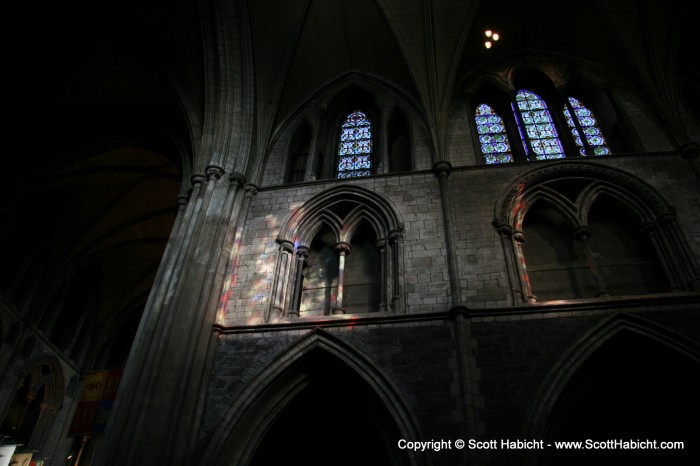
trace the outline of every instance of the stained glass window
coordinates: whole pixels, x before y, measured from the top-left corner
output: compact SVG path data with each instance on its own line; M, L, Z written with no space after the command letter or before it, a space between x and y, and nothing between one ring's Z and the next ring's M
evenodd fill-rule
M517 92L516 101L519 112L516 111L515 104L513 104L513 110L515 114L526 155L531 156L527 141L537 160L565 158L564 152L551 116L543 99L533 92L523 89Z
M611 154L603 135L592 112L576 98L569 97L569 101L582 130L584 132L586 140L593 152L593 155L604 155ZM573 136L581 154L586 156L585 149L581 136L571 115L566 105L564 109L564 114Z
M372 130L372 125L366 114L357 110L348 115L341 127L339 142L337 170L337 178L343 178L369 176L371 172Z
M487 164L507 163L512 161L512 154L504 123L500 116L487 104L480 104L477 109L475 118L482 152Z

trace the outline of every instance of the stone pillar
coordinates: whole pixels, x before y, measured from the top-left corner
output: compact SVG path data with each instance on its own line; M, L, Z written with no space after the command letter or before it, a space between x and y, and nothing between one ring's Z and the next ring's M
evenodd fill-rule
M297 256L296 261L296 269L293 288L292 299L289 308L289 315L292 317L300 317L300 306L303 284L303 271L306 266L310 251L308 247L304 246L298 246L296 252Z
M389 242L391 249L391 261L392 265L391 270L392 283L391 296L391 309L395 312L403 311L401 287L401 277L403 276L403 272L401 269L401 243L403 239L401 231L397 230L391 230L389 237Z
M345 311L343 305L344 278L345 258L350 252L351 246L349 243L341 241L336 244L335 249L338 253L339 257L338 284L335 304L332 310L332 314L336 315L345 314Z
M522 246L526 238L525 233L519 230L512 231L512 242L515 255L515 259L518 265L518 276L523 293L525 302L530 303L536 303L536 296L532 294L523 251Z
M433 169L439 181L439 186L442 203L442 213L445 226L445 241L448 269L450 277L450 286L452 305L454 306L461 305L461 289L458 264L456 251L453 243L454 231L452 215L451 200L447 183L447 180L452 168L449 162L443 161L435 164Z
M293 254L294 246L292 242L283 240L279 242L280 247L273 286L271 304L269 313L265 320L267 322L270 317L283 317L286 313L284 309L285 294L290 261Z
M606 283L601 275L593 255L589 240L592 232L589 226L582 225L577 227L574 234L576 240L580 242L584 250L588 267L598 287L598 291L595 297L607 297L612 296L607 289Z
M180 211L139 327L104 437L100 443L94 465L155 464L188 465L196 462L193 456L197 436L191 427L199 425L200 407L204 399L212 346L215 342L212 330L218 308L223 276L219 269L231 258L222 256L231 229L231 220L238 217L233 206L240 206L241 191L235 182L223 177L223 168L209 165L203 175L193 175L191 196L184 211Z
M387 241L382 238L376 241L376 247L378 248L380 257L380 269L379 273L380 285L380 296L379 311L383 312L387 310L387 298L388 294L387 283L387 275L388 271L387 260L387 251L386 249Z
M509 225L503 224L497 226L497 230L500 236L505 258L507 271L510 284L512 300L514 305L528 302L526 293L523 287L523 284L518 273L518 263L516 259L516 255L514 250L513 235L513 228Z

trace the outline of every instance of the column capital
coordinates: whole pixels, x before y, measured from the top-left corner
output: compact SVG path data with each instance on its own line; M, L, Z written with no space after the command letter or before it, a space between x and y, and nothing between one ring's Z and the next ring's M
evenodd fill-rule
M236 184L238 188L242 187L246 184L246 179L245 175L239 172L231 172L228 177L230 183L232 184Z
M433 169L434 173L440 178L449 176L452 169L452 165L447 161L439 161L434 164Z
M310 253L310 249L306 246L297 246L296 251L297 256L304 259L308 258Z
M348 243L343 241L339 241L335 246L335 250L340 254L342 254L346 255L350 253L352 246Z
M191 175L190 182L193 187L199 184L202 184L205 180L206 179L204 175L198 174L196 174L192 176Z
M292 253L294 250L294 245L291 241L285 240L280 240L278 239L277 241L281 248L284 252Z
M526 239L526 236L524 232L520 230L514 230L512 234L513 239L517 242L520 243L524 243Z
M592 229L589 226L585 225L580 225L575 229L574 236L577 240L586 240L590 238L592 233Z
M223 174L224 174L224 169L218 166L212 165L206 167L205 171L206 175L208 181L211 181L213 177L216 180L220 179Z
M245 189L246 197L250 198L254 197L257 193L258 191L258 187L251 183L249 183L245 185Z

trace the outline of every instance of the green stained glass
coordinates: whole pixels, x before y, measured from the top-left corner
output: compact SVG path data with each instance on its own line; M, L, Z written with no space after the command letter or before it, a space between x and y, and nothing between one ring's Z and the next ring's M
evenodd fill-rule
M482 153L487 164L494 164L512 162L511 148L507 137L503 121L499 115L487 104L480 104L477 108L475 118Z
M569 97L568 99L574 111L575 116L585 136L586 141L592 150L594 155L609 155L610 151L595 118L592 111L587 108L577 98ZM581 154L586 157L585 147L575 123L566 105L564 108L564 115Z

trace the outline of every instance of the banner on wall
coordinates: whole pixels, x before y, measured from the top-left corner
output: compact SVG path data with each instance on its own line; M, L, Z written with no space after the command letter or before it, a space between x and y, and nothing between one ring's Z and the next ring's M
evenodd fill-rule
M13 444L11 445L4 445L0 446L0 466L9 466L11 460L17 445Z
M30 466L30 463L32 460L33 453L16 453L12 456L10 464L12 466Z
M89 372L86 376L82 395L78 404L68 435L71 436L103 433L114 401L123 372L122 369Z

